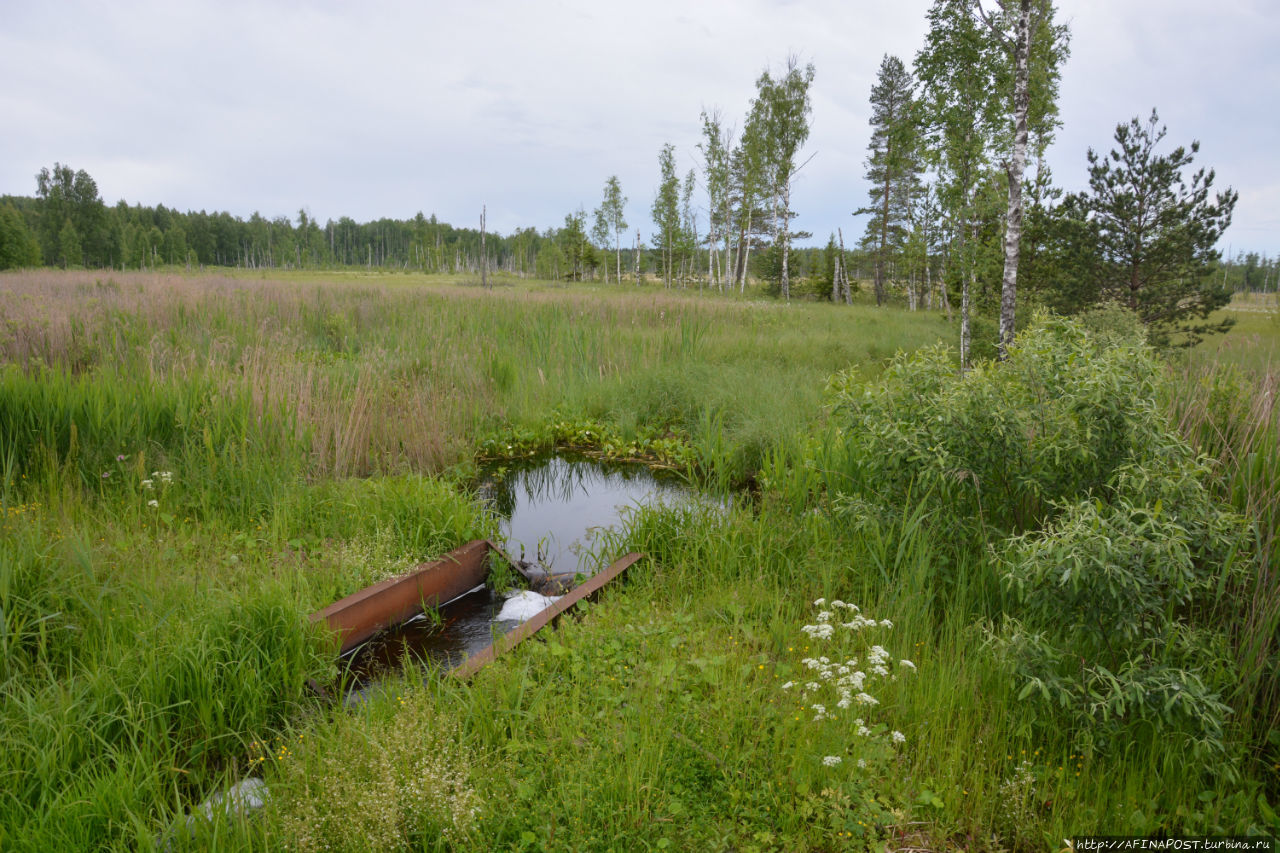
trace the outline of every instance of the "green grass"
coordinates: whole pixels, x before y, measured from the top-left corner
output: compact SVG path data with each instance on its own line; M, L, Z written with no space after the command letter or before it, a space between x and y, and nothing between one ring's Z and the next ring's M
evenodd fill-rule
M1246 832L1269 827L1265 805L1279 800L1266 714L1237 728L1233 744L1255 750L1234 784L1169 748L1156 732L1132 730L1123 749L1096 749L1017 698L1015 681L990 657L983 622L1000 590L986 558L949 564L950 582L937 586L938 524L919 506L874 521L814 510L813 494L838 473L805 466L835 427L825 409L827 378L847 367L870 379L893 354L956 336L939 317L890 309L747 300L645 288L502 281L490 292L458 279L359 273L208 276L40 272L0 276L0 526L0 779L0 849L266 849L318 847L324 837L353 849L563 850L813 850L950 846L1031 850L1080 832ZM307 630L305 614L373 581L495 529L467 489L474 456L488 442L577 443L588 429L630 452L648 441L716 487L752 480L759 490L721 515L651 510L602 548L650 555L594 603L463 684L430 673L414 676L352 714L320 705L303 685L337 674L324 643ZM874 638L919 669L873 690L881 702L864 715L875 738L852 735L848 720L815 722L783 683L800 679L816 598L843 599L892 624ZM1232 406L1249 395L1252 379L1183 384L1207 390L1171 404L1206 451L1224 460L1223 497L1274 527L1274 415ZM250 772L267 778L273 805L249 821L224 816L188 831L184 812ZM1276 652L1264 644L1253 650L1261 683ZM1271 596L1274 571L1257 582Z

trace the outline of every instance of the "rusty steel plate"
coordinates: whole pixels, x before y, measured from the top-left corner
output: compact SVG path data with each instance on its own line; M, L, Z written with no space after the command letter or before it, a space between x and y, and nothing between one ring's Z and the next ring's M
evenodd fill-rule
M501 552L488 540L475 540L452 551L440 559L420 566L411 573L383 581L352 594L311 615L311 623L324 621L337 638L340 654L347 652L380 631L406 621L426 609L437 607L484 583L489 571L487 557L491 551Z

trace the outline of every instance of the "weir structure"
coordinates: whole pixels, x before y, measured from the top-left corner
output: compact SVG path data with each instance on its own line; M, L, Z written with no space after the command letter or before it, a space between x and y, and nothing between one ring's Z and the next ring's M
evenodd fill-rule
M483 585L488 578L490 557L506 560L532 585L542 584L547 578L529 572L526 567L512 560L490 540L475 540L455 549L439 559L419 566L408 574L382 581L346 597L311 615L312 624L323 622L332 634L339 656L348 653L383 631L407 621L427 610L437 608ZM606 585L620 576L645 555L630 552L582 583L569 589L555 602L450 671L453 677L468 679L487 664L557 619L578 602L592 598Z

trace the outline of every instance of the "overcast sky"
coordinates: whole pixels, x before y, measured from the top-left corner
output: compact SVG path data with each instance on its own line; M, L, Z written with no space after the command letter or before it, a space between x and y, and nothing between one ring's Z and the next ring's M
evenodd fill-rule
M659 149L674 142L682 172L696 165L700 110L718 107L739 128L760 71L795 53L816 65L809 165L799 174L793 197L797 225L821 239L841 225L849 242L862 234L850 211L864 203L870 86L885 52L910 60L923 43L927 0L687 0L440 3L90 2L0 0L0 194L34 195L36 171L57 161L92 174L105 201L295 217L301 207L317 218L409 218L419 211L474 228L485 203L491 230L560 225L567 211L598 206L606 177L616 173L628 198L628 221L649 239ZM1276 254L1280 251L1280 161L1277 156L1280 14L1275 0L1058 0L1060 18L1070 23L1072 56L1064 70L1060 106L1064 126L1048 156L1057 183L1073 190L1085 184L1087 147L1108 151L1115 124L1157 108L1169 131L1165 148L1200 140L1199 163L1217 170L1216 186L1237 188L1241 198L1224 244Z

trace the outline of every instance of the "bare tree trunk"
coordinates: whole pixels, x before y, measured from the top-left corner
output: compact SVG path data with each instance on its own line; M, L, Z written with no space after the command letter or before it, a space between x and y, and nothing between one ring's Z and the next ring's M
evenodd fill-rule
M635 279L637 287L640 285L641 253L640 247L641 245L640 236L640 232L638 229L636 233L635 264Z
M1015 84L1014 100L1015 114L1015 129L1012 161L1008 170L1009 196L1004 246L1005 258L1002 287L998 351L1000 360L1007 357L1007 349L1014 339L1017 279L1023 218L1022 182L1025 170L1028 135L1029 88L1029 58L1031 35L1031 0L1020 0L1014 48Z
M486 222L487 206L482 205L482 215L480 219L480 229L481 243L480 247L481 261L481 272L482 288L488 289L487 268L488 267L486 249Z
M926 247L924 268L925 276L925 310L932 310L933 306L933 288L931 276L931 266Z
M745 246L743 252L743 257L741 270L740 293L745 293L745 286L747 282L750 251L751 247L750 233L751 225L751 212L749 212L746 224L745 237Z
M843 241L842 229L838 227L837 231L839 248L839 264L838 266L844 302L848 305L852 304L851 288L846 261L845 249Z
M782 208L782 228L779 236L782 241L781 287L784 300L789 301L790 290L789 267L789 205L790 183L788 180L783 189Z

